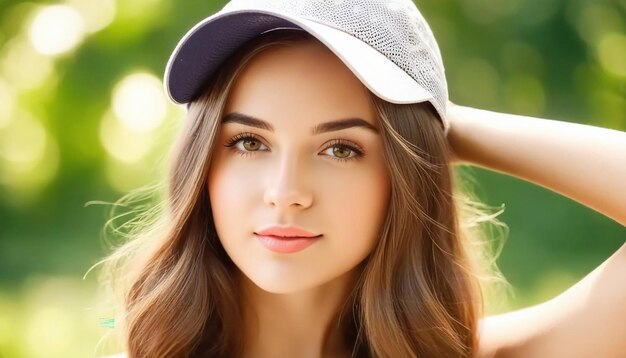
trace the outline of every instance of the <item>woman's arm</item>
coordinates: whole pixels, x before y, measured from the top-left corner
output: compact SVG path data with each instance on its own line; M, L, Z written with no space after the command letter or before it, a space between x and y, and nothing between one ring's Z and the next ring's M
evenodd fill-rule
M626 282L626 246L625 244L603 263L580 281L558 296L546 302L523 309L481 319L478 358L526 358L531 357L570 358L583 358L592 357L615 358L626 356Z
M580 124L501 113L461 106L448 102L448 117L451 123L448 139L454 156L458 162L465 162L518 177L547 188L589 207L626 226L626 132Z
M579 124L500 113L449 104L449 115L451 126L448 138L455 162L472 164L519 177L557 192L590 207L626 226L626 133L613 130ZM481 321L479 357L622 357L626 349L626 245L623 245L617 252L579 282L558 296L544 303L516 311L485 318Z

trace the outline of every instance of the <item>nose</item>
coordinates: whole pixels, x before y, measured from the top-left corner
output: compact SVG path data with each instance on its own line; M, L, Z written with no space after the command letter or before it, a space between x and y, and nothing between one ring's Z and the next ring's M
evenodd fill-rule
M264 200L267 205L275 207L282 210L289 210L293 208L303 209L311 206L313 200L313 196L309 184L310 178L304 168L304 163L294 155L287 155L274 166L268 169L267 185L264 195Z

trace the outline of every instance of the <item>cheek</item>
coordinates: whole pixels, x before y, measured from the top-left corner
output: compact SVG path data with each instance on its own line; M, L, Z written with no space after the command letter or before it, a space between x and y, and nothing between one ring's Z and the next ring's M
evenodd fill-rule
M247 174L245 166L236 168L223 162L218 159L209 172L207 187L209 195L210 204L215 224L219 237L235 237L239 234L238 229L247 228L241 225L242 218L251 217L250 215L258 203L255 204L256 195L253 193L255 185L253 178L256 176Z
M348 173L343 177L334 177L328 176L326 180L335 180L331 182L326 182L321 188L333 188L324 193L324 216L332 223L333 233L339 239L335 242L342 247L339 248L347 254L358 256L367 256L376 243L378 232L384 220L387 209L390 192L390 185L385 166L379 165L364 167Z

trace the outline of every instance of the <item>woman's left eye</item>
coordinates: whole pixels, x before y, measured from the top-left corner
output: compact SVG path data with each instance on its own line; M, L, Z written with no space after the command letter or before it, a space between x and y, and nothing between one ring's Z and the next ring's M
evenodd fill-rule
M259 147L266 147L253 133L240 133L228 141L224 146L231 148L236 153L245 157L253 154L258 151L264 151ZM350 144L350 142L338 139L332 141L323 152L328 153L328 156L339 161L346 161L358 159L364 155L364 153L358 146Z
M336 160L343 161L353 160L358 159L364 155L364 152L359 148L354 145L349 144L349 142L342 140L336 140L332 141L328 147L323 151L332 153L331 157ZM353 155L350 154L352 151Z

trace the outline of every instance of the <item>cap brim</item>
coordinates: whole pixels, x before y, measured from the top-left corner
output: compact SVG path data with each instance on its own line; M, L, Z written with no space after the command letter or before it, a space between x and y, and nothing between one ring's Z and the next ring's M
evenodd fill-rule
M219 12L195 25L179 42L169 59L164 76L164 84L166 93L173 102L180 104L186 103L194 99L204 84L225 60L246 42L267 31L282 28L301 29L308 32L329 48L354 74L369 90L382 99L392 103L400 104L417 103L430 100L443 120L445 115L430 93L423 88L403 70L371 46L347 33L324 24L282 13L257 9ZM444 127L447 131L447 125L444 119Z

